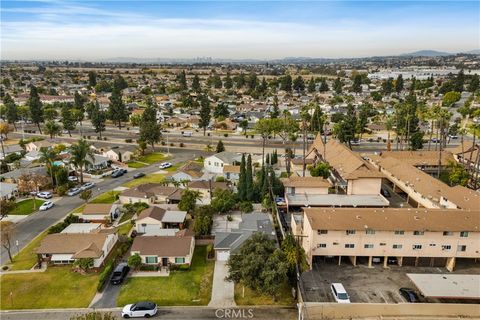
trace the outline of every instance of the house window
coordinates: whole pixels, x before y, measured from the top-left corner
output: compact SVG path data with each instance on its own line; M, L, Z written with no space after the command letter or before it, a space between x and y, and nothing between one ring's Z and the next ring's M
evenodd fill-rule
M464 231L460 232L460 237L468 237L469 233L468 231Z
M356 231L354 230L346 230L346 234L348 235L352 235L356 233Z
M345 248L353 248L356 246L353 244L345 244Z
M442 250L451 250L451 245L442 245Z
M368 229L364 231L366 232L365 233L369 235L371 235L375 234L375 230Z
M453 232L448 231L444 231L443 234L443 236L452 236L453 234Z
M386 246L386 243L381 243L378 245L382 246Z
M317 234L320 235L329 233L328 232L328 230L317 230Z
M395 235L404 235L404 231L402 230L395 230Z
M466 251L466 245L458 245L457 247L457 251L464 252Z
M424 235L424 231L415 231L414 230L413 235L418 235L416 236L420 235Z
M208 165L211 165L211 161L208 161Z
M146 264L154 264L158 263L158 258L155 256L148 256L144 259L146 260Z
M370 249L374 247L374 245L372 244L364 244L364 248L366 249Z
M422 245L416 244L412 246L413 251L414 250L418 250L422 249Z
M319 243L321 244L317 244L317 248L326 248L327 245L324 243Z
M175 260L175 264L184 264L185 262L185 258L183 257L176 257Z
M402 245L400 244L395 244L391 247L393 247L393 249L402 249Z

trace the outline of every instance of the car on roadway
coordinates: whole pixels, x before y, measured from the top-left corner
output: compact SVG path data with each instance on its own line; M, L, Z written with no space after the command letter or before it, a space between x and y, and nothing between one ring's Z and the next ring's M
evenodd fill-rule
M39 198L47 199L51 199L52 198L52 194L49 192L40 192L35 195Z
M193 135L193 133L191 132L185 131L187 132L183 132L182 135L184 137L192 137Z
M122 262L115 268L113 272L110 280L111 284L116 285L122 283L124 279L127 275L130 269L127 263L123 262Z
M145 173L141 172L137 172L139 173L135 173L133 176L134 179L137 179L145 176Z
M172 167L172 164L169 162L164 162L160 164L159 167L160 169L164 169Z
M141 301L133 304L129 304L123 307L122 312L122 317L124 318L137 317L143 317L148 318L155 315L157 312L157 306L155 303L147 301Z
M122 176L124 173L122 169L117 169L113 171L111 175L112 178L116 178Z
M409 288L400 288L399 290L400 294L404 297L407 302L414 303L418 303L419 301L418 295L417 295L413 289Z
M80 188L71 188L67 193L68 196L74 196L78 194L82 191Z
M69 175L68 180L72 182L77 182L78 180L79 179L75 176L70 176Z
M79 188L82 190L82 191L90 189L94 187L95 185L95 183L93 182L88 182L84 184Z
M54 205L55 204L51 201L47 201L43 203L39 208L40 211L45 211L53 207Z

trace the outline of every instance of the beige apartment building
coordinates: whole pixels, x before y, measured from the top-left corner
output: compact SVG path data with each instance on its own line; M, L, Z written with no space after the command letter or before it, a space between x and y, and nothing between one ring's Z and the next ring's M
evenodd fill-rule
M328 257L337 259L338 263L365 264L371 267L373 262L381 262L386 268L389 258L395 257L397 265L426 266L434 266L445 267L452 272L458 259L480 259L480 211L438 209L348 208L305 208L302 216L292 216L292 232L301 239L301 243L306 253L307 261L311 267L314 257Z

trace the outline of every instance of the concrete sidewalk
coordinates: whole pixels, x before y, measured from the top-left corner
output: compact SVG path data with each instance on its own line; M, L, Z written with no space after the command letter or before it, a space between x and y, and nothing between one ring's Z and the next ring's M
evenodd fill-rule
M212 292L211 300L208 305L210 307L222 308L226 308L235 307L236 305L234 298L234 283L225 280L228 274L228 268L225 261L218 261L218 259L215 263Z

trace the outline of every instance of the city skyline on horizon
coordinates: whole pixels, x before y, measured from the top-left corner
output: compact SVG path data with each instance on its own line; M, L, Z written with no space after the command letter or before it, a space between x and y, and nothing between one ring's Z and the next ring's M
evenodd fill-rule
M146 1L133 3L125 1L85 2L69 1L3 1L1 6L2 60L75 60L94 61L120 58L151 59L193 59L197 57L231 60L273 60L288 57L333 58L356 58L376 56L391 56L423 50L432 50L453 53L477 50L480 46L479 15L480 3L471 1L454 2L444 1L418 1L414 2L378 1L292 1L232 2L206 1L188 2Z

